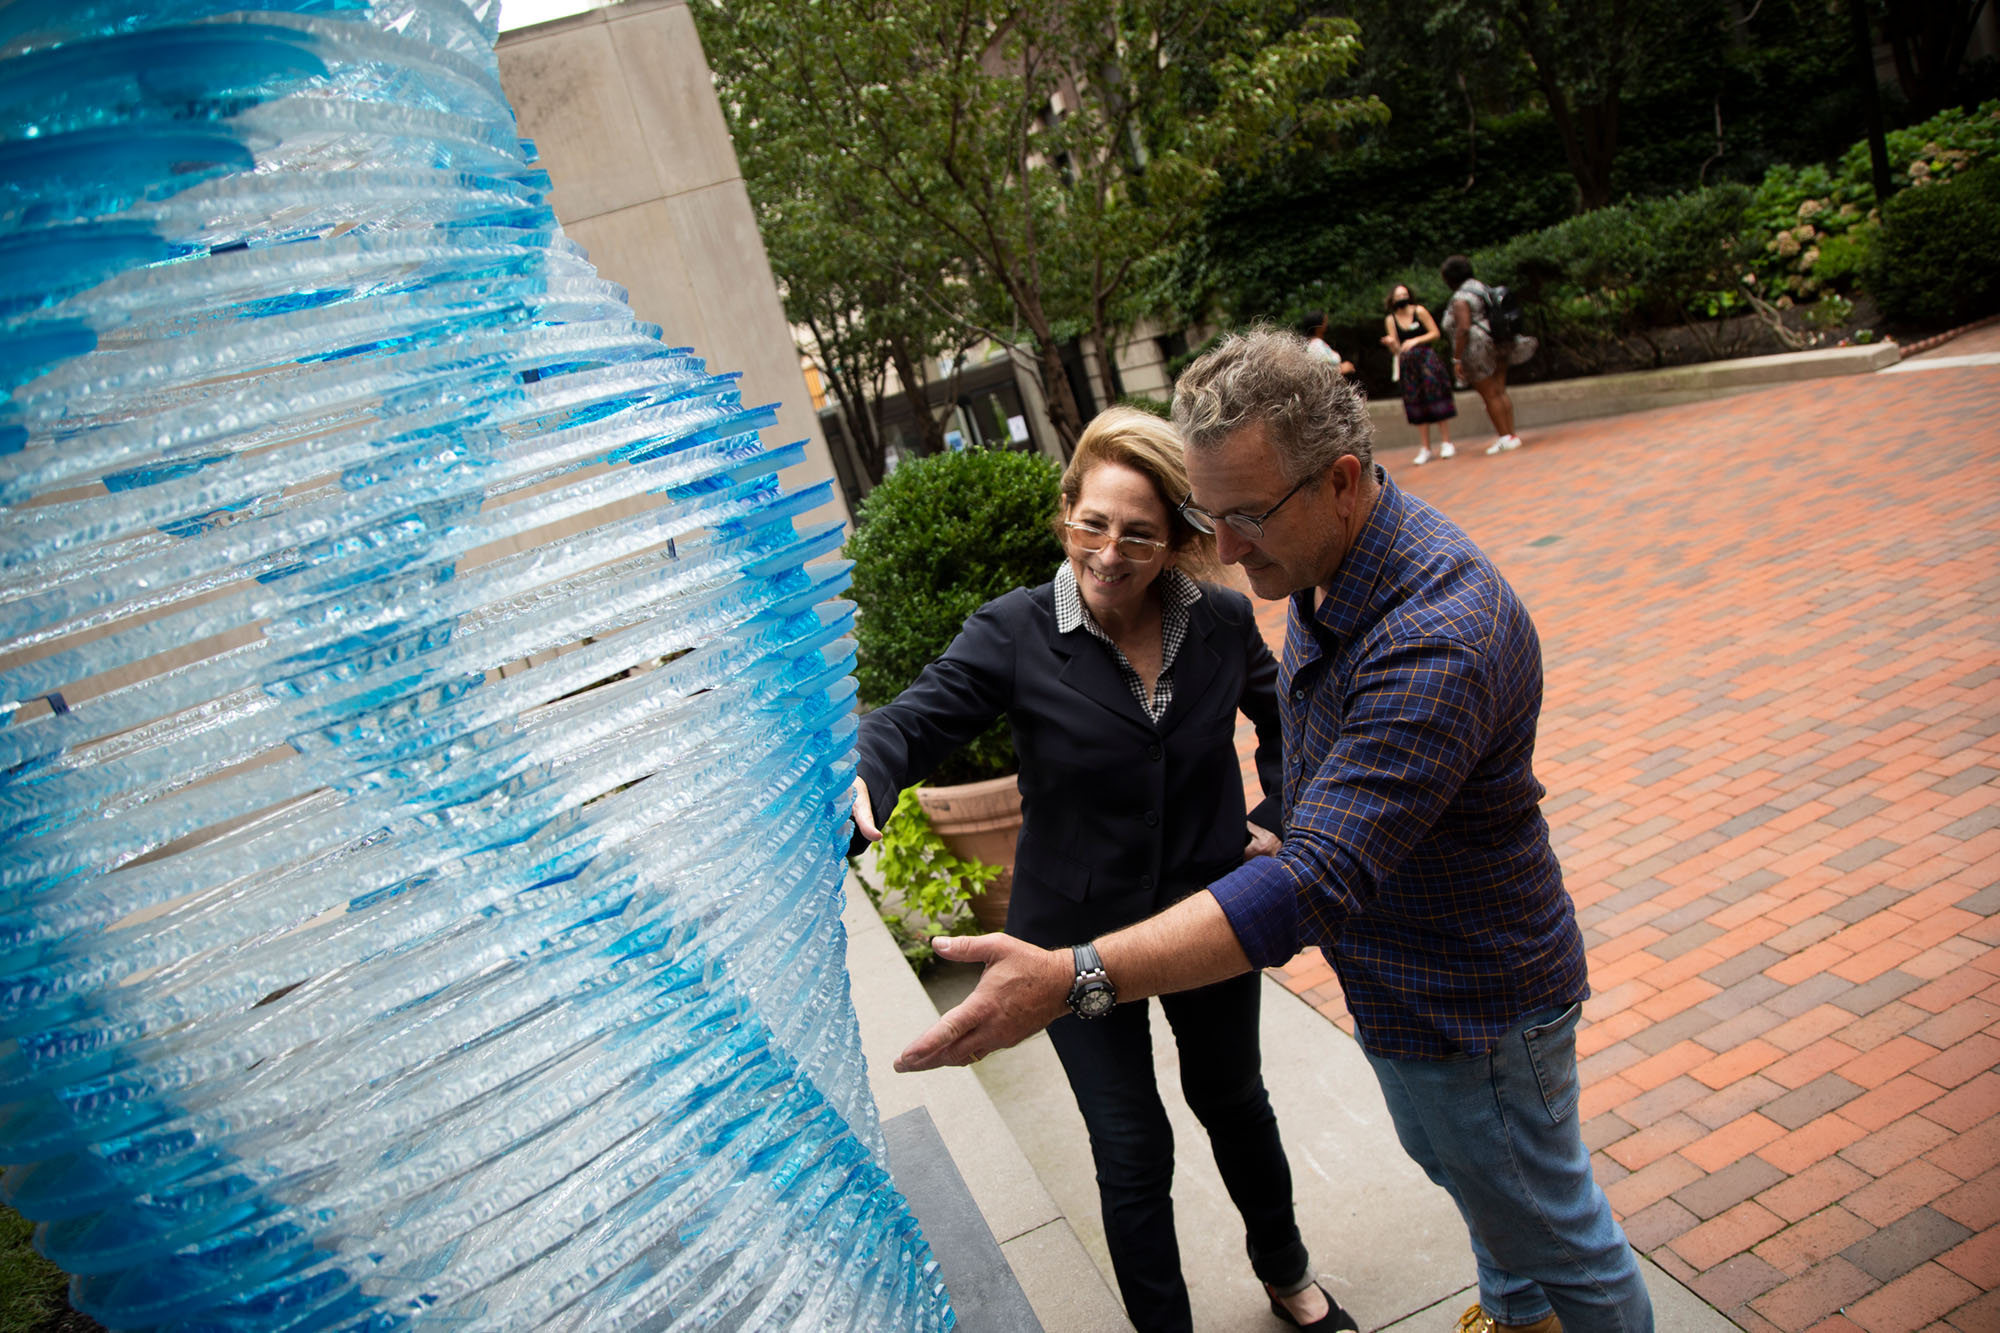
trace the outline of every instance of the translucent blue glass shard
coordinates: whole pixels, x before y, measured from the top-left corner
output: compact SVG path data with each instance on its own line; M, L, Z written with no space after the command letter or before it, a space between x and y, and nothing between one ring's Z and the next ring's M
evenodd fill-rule
M493 0L161 0L19 0L0 7L0 874L0 1198L40 1223L36 1243L77 1276L73 1301L111 1327L192 1330L635 1328L949 1329L955 1322L922 1235L889 1180L847 993L839 910L853 729L851 614L826 487L780 484L804 447L761 440L775 414L638 318L563 233L496 79Z

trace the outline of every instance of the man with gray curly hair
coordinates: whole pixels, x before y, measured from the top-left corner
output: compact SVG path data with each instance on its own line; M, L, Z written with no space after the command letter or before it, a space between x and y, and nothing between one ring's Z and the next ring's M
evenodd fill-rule
M1126 1000L1208 984L1318 946L1334 969L1403 1147L1461 1210L1478 1270L1480 1299L1459 1321L1463 1332L1651 1333L1652 1308L1635 1258L1593 1176L1581 1135L1574 1032L1588 991L1583 942L1542 815L1531 761L1543 692L1540 644L1527 610L1487 557L1439 511L1400 490L1371 459L1369 423L1358 393L1291 334L1264 328L1229 338L1185 371L1172 410L1186 443L1190 492L1178 512L1215 538L1221 560L1242 565L1259 596L1291 599L1281 674L1284 837L1277 855L1258 857L1149 920L1069 949L1042 950L1002 935L937 940L942 957L988 964L976 992L904 1052L899 1070L967 1062L1035 1032L1067 1009L1087 1018Z
M1304 352L1302 342L1276 329L1261 327L1232 337L1189 367L1174 388L1173 419L1189 450L1211 451L1236 431L1259 419L1269 424L1288 476L1318 474L1343 453L1352 453L1365 465L1372 462L1372 427L1361 398L1329 362Z
M1242 565L1257 595L1274 600L1316 583L1338 566L1347 527L1372 503L1378 487L1372 456L1372 429L1362 398L1331 363L1310 354L1300 339L1276 329L1262 328L1229 339L1185 370L1174 391L1173 420L1182 435L1190 468L1211 467L1225 455L1254 464L1257 475L1218 475L1215 486L1262 481L1270 468L1289 489L1263 513L1232 513L1228 522L1204 526L1217 536L1219 559ZM1344 485L1354 488L1337 503L1340 521L1321 524L1275 517L1303 491L1313 491L1296 507L1302 512L1324 498L1320 491ZM1266 520L1303 540L1267 543L1244 534L1261 534ZM1226 449L1231 441L1255 437L1269 445L1269 455ZM1342 457L1354 460L1348 472L1334 468Z

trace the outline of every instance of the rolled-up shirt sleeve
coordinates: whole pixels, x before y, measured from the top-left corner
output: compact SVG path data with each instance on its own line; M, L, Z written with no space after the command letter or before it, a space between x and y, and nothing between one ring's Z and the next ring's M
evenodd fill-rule
M1298 887L1291 871L1278 856L1254 858L1210 886L1252 966L1260 969L1287 961L1299 952Z
M1362 661L1338 698L1312 687L1286 717L1287 768L1303 776L1291 777L1283 845L1277 856L1254 859L1210 886L1253 966L1285 963L1307 944L1327 944L1425 837L1465 784L1494 730L1494 705L1484 658L1477 650L1450 638L1428 637L1392 643Z

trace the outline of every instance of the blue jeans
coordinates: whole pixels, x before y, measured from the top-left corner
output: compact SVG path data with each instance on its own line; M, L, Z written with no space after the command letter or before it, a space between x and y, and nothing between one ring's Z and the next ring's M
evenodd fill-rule
M1492 1052L1442 1061L1388 1060L1369 1054L1402 1146L1428 1176L1451 1196L1467 1224L1478 1273L1481 1306L1500 1324L1532 1324L1554 1310L1568 1333L1651 1333L1653 1312L1636 1260L1593 1174L1580 1134L1575 1039L1580 1004L1534 1016L1505 1034Z

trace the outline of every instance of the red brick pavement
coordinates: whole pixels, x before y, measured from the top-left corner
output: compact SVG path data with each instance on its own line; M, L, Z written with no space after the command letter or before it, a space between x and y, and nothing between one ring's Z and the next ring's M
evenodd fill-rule
M2000 1321L2000 777L2000 366L1822 380L1714 402L1532 432L1528 449L1491 459L1473 451L1417 471L1401 446L1384 455L1399 482L1442 508L1482 544L1532 608L1544 643L1547 692L1537 755L1547 814L1588 941L1594 994L1580 1038L1586 1129L1598 1173L1636 1246L1745 1329L1994 1332ZM1314 951L1276 975L1350 1032L1337 981ZM1983 329L1935 355L1997 350ZM1262 622L1278 643L1284 607L1268 604Z

